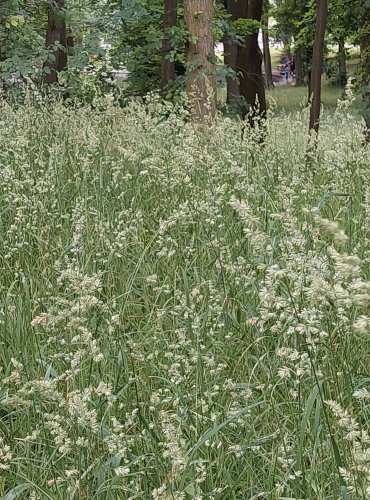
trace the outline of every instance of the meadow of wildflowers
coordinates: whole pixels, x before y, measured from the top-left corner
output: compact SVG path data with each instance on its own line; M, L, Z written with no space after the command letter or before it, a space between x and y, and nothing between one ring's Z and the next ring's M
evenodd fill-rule
M185 114L154 101L147 110L137 104L121 110L108 104L100 109L68 109L57 103L36 107L1 107L0 164L0 497L6 499L231 499L366 499L370 493L370 246L369 149L362 146L361 121L347 113L347 102L341 102L336 113L323 119L317 150L307 162L307 111L269 118L267 144L263 147L246 132L242 141L240 123L221 117L209 131L199 131L187 122Z

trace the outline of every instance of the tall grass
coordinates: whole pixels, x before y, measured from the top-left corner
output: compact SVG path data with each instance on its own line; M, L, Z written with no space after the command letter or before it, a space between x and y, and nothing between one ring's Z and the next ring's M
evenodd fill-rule
M222 118L206 133L192 127L181 112L174 112L154 101L148 110L133 104L130 108L67 109L58 104L13 109L3 104L0 115L0 268L0 494L2 498L75 499L308 499L366 498L370 485L369 390L370 289L369 274L369 224L370 220L369 151L362 146L361 123L344 109L323 119L317 153L306 167L307 111L269 118L267 146L259 147L248 132L242 141L240 123Z
M266 90L266 94L268 107L273 109L275 115L288 115L303 111L308 107L308 86L297 86L290 84L275 85L273 89ZM337 106L337 101L343 99L344 89L338 85L323 79L322 84L322 93L321 97L322 107L322 114L327 115L335 113ZM351 103L351 113L360 116L363 104L359 95ZM218 99L220 103L225 103L226 99L226 86L220 86L218 90Z
M308 101L308 86L297 86L289 84L287 85L281 85L269 90L267 93L268 102L276 108L276 113L285 114L294 113L307 107ZM343 88L332 84L326 81L323 81L321 98L322 104L322 112L325 114L333 114L337 107L337 102L341 97L343 93Z

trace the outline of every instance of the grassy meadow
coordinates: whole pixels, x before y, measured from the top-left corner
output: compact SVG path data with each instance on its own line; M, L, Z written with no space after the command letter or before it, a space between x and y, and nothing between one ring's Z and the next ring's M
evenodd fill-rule
M4 499L141 499L146 500L231 499L326 499L366 499L370 493L370 354L370 214L369 149L362 146L362 124L344 102L322 121L316 155L306 157L308 110L285 114L269 112L267 145L261 146L249 130L241 141L241 123L221 117L210 131L201 131L187 122L185 112L154 101L147 110L137 104L119 110L107 102L97 110L66 108L57 103L41 106L1 107L0 166L0 497Z
M307 86L297 86L288 84L290 85L281 85L267 91L267 98L269 106L273 108L276 114L290 114L307 108L308 96L308 90ZM338 99L341 99L344 90L340 86L334 85L327 81L323 80L322 91L322 110L323 114L332 114L336 111Z

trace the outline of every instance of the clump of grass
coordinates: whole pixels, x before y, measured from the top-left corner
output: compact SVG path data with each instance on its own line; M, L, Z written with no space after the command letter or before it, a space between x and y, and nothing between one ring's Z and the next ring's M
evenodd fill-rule
M370 192L368 186L368 150L362 147L362 122L349 114L346 106L323 119L318 147L310 172L306 168L307 111L268 118L269 143L262 150L249 132L241 142L241 123L221 118L208 133L199 133L182 115L154 100L149 111L135 104L123 110L112 107L67 109L57 103L39 108L24 106L15 111L4 104L1 109L0 166L1 281L0 286L0 496L7 498L177 499L204 498L365 498L370 483L368 450L369 378L369 248Z

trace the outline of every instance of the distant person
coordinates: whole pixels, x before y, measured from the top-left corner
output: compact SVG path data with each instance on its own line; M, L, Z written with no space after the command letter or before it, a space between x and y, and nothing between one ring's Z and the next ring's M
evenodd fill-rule
M284 56L286 55L282 56L280 60L281 64L283 67L287 64L288 60L286 56Z
M285 69L288 62L286 55L282 55L280 58L280 65L278 66L278 70L279 70L281 75L285 75Z
M287 84L289 80L290 68L289 62L287 62L284 67L284 68L285 77Z

